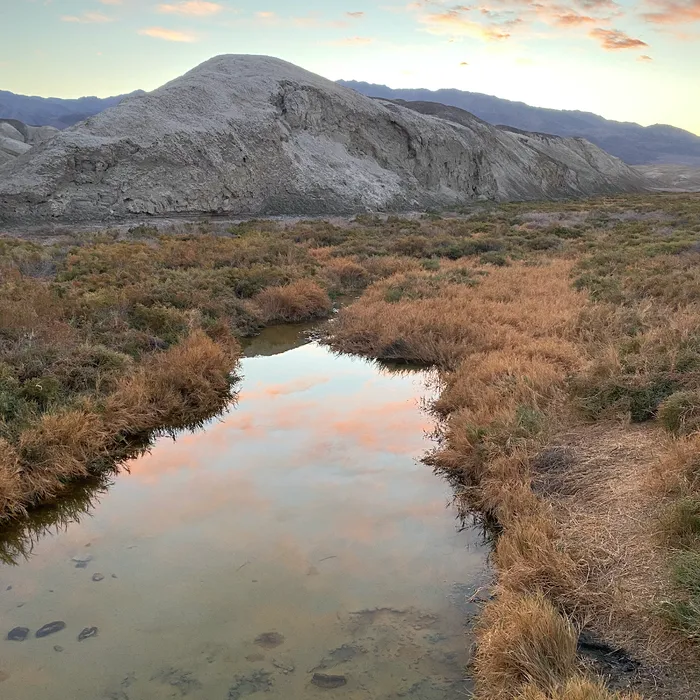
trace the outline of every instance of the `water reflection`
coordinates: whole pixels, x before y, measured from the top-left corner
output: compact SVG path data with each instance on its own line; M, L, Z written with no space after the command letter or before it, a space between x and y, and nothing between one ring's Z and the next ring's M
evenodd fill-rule
M159 440L152 451L133 462L108 490L100 483L62 504L62 514L45 511L22 536L15 534L4 546L8 559L29 552L20 542L30 542L34 554L18 566L0 566L0 614L3 636L14 626L35 630L49 621L65 621L66 629L49 637L18 642L0 641L1 689L17 700L178 697L235 699L266 692L270 698L301 699L330 694L346 698L463 698L466 655L465 622L473 611L468 595L482 582L484 554L468 532L459 532L448 485L415 460L429 447L430 418L416 403L431 392L426 372L397 372L357 359L333 355L308 339L304 327L269 332L248 346L238 406L200 432ZM331 690L314 674L343 676ZM76 641L83 627L99 629L96 637ZM287 349L275 355L277 340Z

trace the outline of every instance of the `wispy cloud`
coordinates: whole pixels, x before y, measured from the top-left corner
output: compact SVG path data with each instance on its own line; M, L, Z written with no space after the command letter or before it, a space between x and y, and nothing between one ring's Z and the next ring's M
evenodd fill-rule
M72 23L92 24L101 23L108 23L114 21L114 18L99 12L87 11L80 15L65 15L61 16L61 21Z
M459 7L441 12L435 12L419 15L419 22L432 34L455 36L470 36L490 40L502 40L511 37L511 29L523 20L514 17L502 18L489 18L485 23L471 18L471 8L460 6Z
M622 30L614 29L595 28L590 31L590 36L598 41L603 48L607 50L612 50L633 49L637 48L648 47L647 43L640 39L631 37Z
M345 15L354 19L360 19L364 17L365 16L365 12L361 11L351 11L344 13L347 14Z
M653 61L653 58L651 56L647 55L642 55L638 57L638 60L644 62L649 62Z
M161 13L200 17L212 16L219 13L224 10L224 6L218 3L204 0L182 0L184 1L173 3L164 3L157 6L158 11Z
M104 5L114 6L121 5L123 4L123 0L99 0L100 3Z
M339 46L365 46L370 44L374 42L374 39L367 37L355 36L327 42L328 45Z
M168 41L175 42L191 43L197 40L196 36L188 32L182 31L172 30L160 27L151 27L138 30L138 34Z

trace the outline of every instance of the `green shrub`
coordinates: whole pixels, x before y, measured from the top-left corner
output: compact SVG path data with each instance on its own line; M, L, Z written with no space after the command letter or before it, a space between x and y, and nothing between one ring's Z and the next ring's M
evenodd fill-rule
M673 394L662 402L658 410L658 418L662 425L670 432L677 434L688 434L700 429L700 391L680 391Z
M662 518L661 527L668 544L671 548L691 551L700 545L700 499L690 496L676 501L666 512Z
M503 254L499 252L494 251L490 251L481 255L479 261L482 264L489 264L497 266L505 266L509 265L509 261L507 257Z

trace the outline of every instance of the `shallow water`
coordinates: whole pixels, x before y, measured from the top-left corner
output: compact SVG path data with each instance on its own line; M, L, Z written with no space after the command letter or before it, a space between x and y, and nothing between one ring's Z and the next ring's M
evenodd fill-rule
M269 329L248 346L238 404L199 432L158 441L151 453L134 461L106 492L93 494L87 515L37 536L31 554L0 566L0 697L16 700L140 700L178 697L230 700L246 697L293 700L320 697L377 700L405 697L423 700L463 698L469 687L464 670L470 641L467 622L475 610L468 598L484 580L485 552L473 531L460 528L448 485L417 460L429 447L432 422L419 403L431 395L429 373L399 372L356 358L334 355L315 343L304 342L300 328ZM314 672L344 677L345 685L325 689L312 683ZM34 636L42 624L65 621L65 629L40 639ZM26 641L6 641L5 635L17 625L31 629ZM94 627L98 634L78 642L81 630Z

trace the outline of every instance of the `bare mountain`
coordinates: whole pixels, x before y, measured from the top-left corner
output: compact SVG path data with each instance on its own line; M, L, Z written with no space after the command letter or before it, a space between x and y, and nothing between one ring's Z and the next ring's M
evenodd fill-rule
M278 59L261 56L230 55L216 57L151 93L129 97L111 108L61 132L0 168L0 219L19 221L41 220L88 221L117 217L205 213L235 215L326 214L455 206L479 199L541 199L628 191L643 188L643 179L626 165L582 139L566 139L497 129L465 112L450 121L386 101L374 100Z
M92 97L83 97L75 99L48 98L20 95L10 92L0 90L0 119L15 120L31 125L42 126L51 126L62 129L72 125L117 104L128 95L122 95L104 98ZM132 94L140 94L142 90Z
M492 124L509 126L528 131L541 132L562 136L582 137L629 164L675 163L700 166L700 136L669 125L657 125L643 127L636 123L612 121L588 112L540 108L483 94L450 89L432 91L425 89L393 89L383 85L341 80L337 83L371 97L396 100L439 103L460 108L469 112Z
M635 169L645 177L650 187L661 191L684 192L700 192L700 167L693 167L681 165L665 164L667 165L656 165L636 166Z

